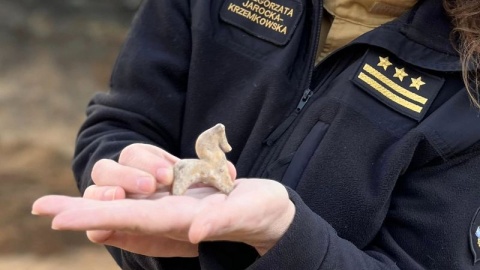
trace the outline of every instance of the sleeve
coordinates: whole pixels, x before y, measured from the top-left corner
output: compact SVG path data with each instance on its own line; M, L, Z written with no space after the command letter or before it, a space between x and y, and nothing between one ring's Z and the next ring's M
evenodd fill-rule
M129 34L115 65L111 79L111 92L98 94L92 99L87 109L87 118L78 134L73 165L74 174L79 188L82 192L91 184L90 173L94 163L100 159L105 158L116 159L123 148L131 143L150 143L161 147L174 154L177 150L183 112L189 65L191 43L190 26L190 9L188 1L158 1L148 0L143 2L134 20Z
M369 254L359 249L349 242L339 237L333 228L323 219L309 208L295 191L287 187L290 198L295 205L296 211L292 224L276 245L262 257L253 255L253 248L249 251L243 243L226 243L222 242L200 243L200 260L204 269L247 269L251 270L276 269L280 270L297 269L321 270L340 269L370 270L379 269L398 269L392 261L380 253L373 252ZM240 268L239 264L248 265ZM249 266L244 260L249 260Z
M339 236L331 225L308 207L294 190L287 188L290 198L297 208L293 222L277 244L262 257L250 257L249 270L272 269L316 269L320 270L335 269L366 269L480 269L480 233L476 234L480 229L480 186L478 181L480 173L480 142L475 148L447 160L436 161L406 173L399 179L392 195L388 213L374 240L365 247L358 247ZM210 254L211 260L199 259L215 269L239 269L230 267L225 260L218 259L219 255L228 252L223 243L210 243L200 246L201 255ZM230 256L239 257L238 253L230 252Z
M295 191L288 189L290 198L296 207L296 213L293 222L287 231L274 248L273 248L262 257L257 260L249 269L278 269L352 269L358 270L363 269L367 270L382 269L398 269L394 262L380 252L361 250L348 241L339 237L334 229L323 218L311 211Z
M82 193L92 183L90 175L95 162L104 158L117 160L122 149L131 143L147 143L159 146L173 154L177 151L186 90L191 49L190 18L190 9L188 1L145 0L136 15L129 34L115 65L112 75L110 92L97 94L88 105L86 119L78 134L73 164L73 171L79 189ZM106 247L122 269L198 269L198 259L179 259L173 258L157 260L134 254L112 247Z

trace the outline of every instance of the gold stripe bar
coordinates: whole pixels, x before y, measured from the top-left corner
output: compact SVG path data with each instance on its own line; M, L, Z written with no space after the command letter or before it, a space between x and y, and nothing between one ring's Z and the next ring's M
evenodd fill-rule
M377 79L392 89L404 96L414 101L415 101L425 105L428 100L428 99L422 96L416 94L404 88L393 81L384 75L379 72L371 66L369 64L365 64L363 70L366 71L372 75Z
M358 78L370 86L384 96L397 104L398 104L402 106L415 112L419 113L421 112L423 108L398 96L381 85L372 78L362 72L359 73Z

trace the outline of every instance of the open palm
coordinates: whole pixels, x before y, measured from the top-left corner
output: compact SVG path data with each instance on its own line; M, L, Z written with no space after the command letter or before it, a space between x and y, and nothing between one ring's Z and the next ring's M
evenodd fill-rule
M295 209L289 198L285 188L277 182L263 179L241 179L236 181L235 188L228 196L211 188L197 188L188 190L184 196L170 196L166 193L156 194L148 199L134 200L128 199L109 201L102 201L62 196L46 196L39 199L33 204L33 214L53 216L52 227L59 230L76 230L89 231L89 237L92 241L114 246L133 252L149 256L163 257L178 256L197 256L197 244L202 241L226 240L242 242L252 245L262 254L274 245L287 229L293 218Z

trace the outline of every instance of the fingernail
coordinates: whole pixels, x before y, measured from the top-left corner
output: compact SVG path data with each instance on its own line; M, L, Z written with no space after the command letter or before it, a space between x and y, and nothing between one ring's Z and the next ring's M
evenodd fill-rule
M36 208L37 208L37 206L38 200L36 201L32 204L31 213L33 215L39 215L39 213Z
M117 188L111 188L107 190L106 190L104 194L104 198L107 200L114 200L115 198L115 196Z
M141 178L137 179L137 187L139 191L144 193L148 193L152 192L154 188L154 184L152 178L150 177L139 177Z
M156 173L158 181L159 180L160 180L160 184L166 185L170 185L173 180L173 173L171 169L167 168L159 168Z

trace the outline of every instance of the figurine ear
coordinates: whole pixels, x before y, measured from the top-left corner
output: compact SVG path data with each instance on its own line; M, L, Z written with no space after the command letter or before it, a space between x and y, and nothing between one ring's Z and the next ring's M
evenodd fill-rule
M213 129L215 132L220 132L225 131L225 126L222 124L218 124L214 126Z

